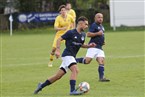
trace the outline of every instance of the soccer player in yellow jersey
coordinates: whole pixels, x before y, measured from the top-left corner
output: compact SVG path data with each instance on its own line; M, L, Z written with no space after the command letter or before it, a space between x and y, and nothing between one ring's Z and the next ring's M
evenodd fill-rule
M76 14L74 10L72 8L71 3L67 2L66 5L66 9L68 14L72 16L75 21L76 19ZM76 27L75 26L73 23L71 26L72 29Z
M53 42L52 49L50 56L50 60L48 64L49 67L52 67L53 59L56 48L56 43L58 38L61 36L66 32L71 29L72 24L75 24L75 20L71 17L73 16L69 16L71 15L67 14L66 7L65 5L61 5L59 8L59 10L60 14L56 17L54 25L54 29L56 30L56 34Z
M71 3L66 3L66 7L67 13L71 15L75 20L76 18L76 14L74 10L72 8Z

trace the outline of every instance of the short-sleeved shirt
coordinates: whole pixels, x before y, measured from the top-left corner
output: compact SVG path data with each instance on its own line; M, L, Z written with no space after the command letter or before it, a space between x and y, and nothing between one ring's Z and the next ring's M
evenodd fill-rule
M74 10L72 9L71 8L68 12L68 14L69 14L75 19L76 18L76 14Z
M98 24L95 22L90 26L89 31L89 32L94 33L101 31L103 32L103 35L99 36L91 37L90 41L88 42L91 43L93 42L97 44L96 47L97 48L102 49L102 47L104 44L105 39L104 34L105 29L104 28L101 24Z
M65 32L71 29L71 24L74 23L74 19L72 17L72 15L71 17L68 13L66 19L65 19L60 15L57 16L55 20L54 26L57 27L61 27L59 28L63 27L67 27L67 29L65 30L61 30L56 33L62 35L65 33Z
M78 33L76 29L71 30L67 31L64 35L60 36L65 40L66 40L65 47L66 45L66 47L63 52L62 55L62 57L69 56L77 57L76 56L76 55L78 52L80 48L84 43L85 42L85 38L86 34L84 32Z

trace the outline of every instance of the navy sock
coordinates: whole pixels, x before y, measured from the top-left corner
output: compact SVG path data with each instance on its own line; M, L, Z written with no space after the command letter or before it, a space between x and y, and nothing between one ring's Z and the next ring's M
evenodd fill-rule
M52 83L48 80L46 80L42 85L41 87L43 88L51 84Z
M100 64L98 68L99 75L99 79L103 79L104 75L104 64Z
M70 80L70 92L73 92L75 90L76 80Z
M86 64L85 59L83 58L76 58L77 63L81 63Z

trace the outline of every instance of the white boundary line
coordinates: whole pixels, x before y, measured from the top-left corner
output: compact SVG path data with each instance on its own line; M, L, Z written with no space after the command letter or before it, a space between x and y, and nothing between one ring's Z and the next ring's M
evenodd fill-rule
M45 62L41 62L29 63L23 63L9 64L3 64L3 67L7 67L16 66L26 66L39 65L46 65L48 64L44 61ZM119 59L132 58L138 58L145 57L145 55L137 55L133 56L129 55L131 56L127 55L129 56L106 56L106 58L118 59L121 58ZM56 65L59 65L61 64L57 64L57 63L56 61ZM12 58L13 59L19 59L17 58ZM39 59L43 59L45 58L41 58ZM23 57L22 59L24 59ZM37 57L36 59L38 59ZM27 58L26 57L26 59L27 59ZM29 59L29 58L28 57L28 59ZM60 60L60 59L59 58L59 60ZM2 67L2 66L1 65L1 67ZM11 59L11 58L10 58L10 59Z
M106 58L134 58L137 57L135 58L140 57L145 57L145 55L128 55L126 56L106 56ZM4 60L24 60L28 59L27 60L37 59L40 60L38 59L43 59L47 60L49 58L45 57L45 58L36 57L34 58L7 58ZM59 58L60 60L62 59L60 58Z

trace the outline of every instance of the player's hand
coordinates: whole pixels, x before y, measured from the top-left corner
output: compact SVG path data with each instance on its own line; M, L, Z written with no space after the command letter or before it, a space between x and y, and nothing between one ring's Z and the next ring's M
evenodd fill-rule
M63 27L62 30L67 30L67 27Z
M95 47L97 45L95 43L91 43L90 42L89 47Z
M60 49L56 49L55 54L56 58L59 58L60 56Z

